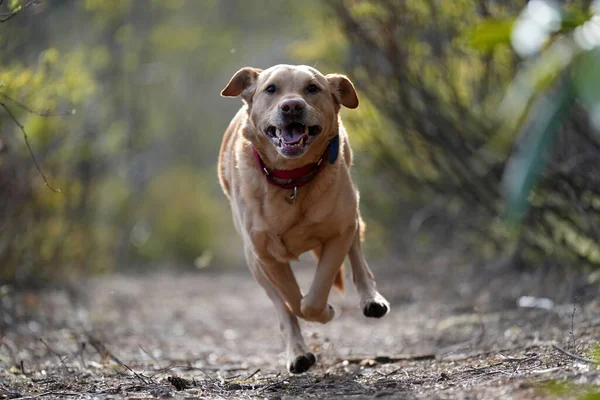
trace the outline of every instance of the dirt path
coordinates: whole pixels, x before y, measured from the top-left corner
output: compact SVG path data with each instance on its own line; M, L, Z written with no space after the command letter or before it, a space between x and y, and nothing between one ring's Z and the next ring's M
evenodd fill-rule
M20 315L36 312L36 320L14 324L0 336L0 398L111 399L171 398L184 399L249 398L289 399L300 398L517 398L576 397L588 392L593 385L600 385L600 367L559 352L552 344L587 358L600 336L600 302L589 300L575 310L568 302L555 304L552 310L516 307L516 299L523 294L558 293L564 282L551 287L533 275L474 280L458 271L451 275L432 269L422 275L417 267L401 275L388 268L379 272L380 289L392 301L392 313L381 320L363 319L352 291L343 299L335 295L332 301L341 315L328 325L303 324L305 339L318 355L317 365L307 374L293 376L286 373L282 357L282 346L275 314L266 296L246 271L224 272L206 271L180 276L154 274L146 277L116 276L94 280L86 286L87 303L75 303L62 291L21 297ZM306 286L312 270L300 269L301 284ZM535 281L539 286L525 286ZM569 334L573 323L574 335Z

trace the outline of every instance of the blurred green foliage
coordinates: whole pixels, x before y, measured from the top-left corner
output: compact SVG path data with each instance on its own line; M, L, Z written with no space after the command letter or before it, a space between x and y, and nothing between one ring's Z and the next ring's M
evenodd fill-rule
M195 266L242 264L242 252L230 251L240 243L232 228L228 206L217 184L215 166L222 133L241 102L218 98L219 91L237 69L246 65L264 68L282 62L312 64L322 71L349 73L361 95L361 107L341 112L350 132L357 166L353 172L361 190L363 209L369 227L367 244L371 251L424 251L459 244L457 252L470 249L487 257L509 249L532 263L551 257L600 264L598 217L600 195L591 165L599 148L592 133L600 122L599 51L594 43L597 2L574 1L550 14L552 27L527 46L514 43L530 16L521 2L414 0L386 1L364 0L291 1L191 0L53 0L26 7L25 0L1 3L0 16L13 16L0 27L0 97L28 133L33 150L52 185L61 189L60 195L47 189L31 160L18 125L0 109L0 249L0 280L20 283L58 279L79 274L160 264ZM513 214L523 219L520 227L507 226L502 219L506 211L503 193ZM38 112L77 110L73 115L45 117L26 111L15 100ZM533 47L539 48L527 57L515 54Z
M470 36L476 26L492 18L499 21L507 20L521 8L515 1L510 3L462 1L456 2L403 0L398 2L329 0L327 12L307 40L292 47L295 56L308 64L316 64L348 72L362 94L360 109L345 113L344 120L350 129L358 169L354 171L362 191L367 217L375 221L387 221L384 228L385 247L403 251L420 250L427 253L441 245L454 245L449 236L464 244L469 236L480 242L476 246L479 254L491 255L511 232L504 227L495 210L499 206L498 189L492 181L499 175L483 153L495 124L490 117L496 110L504 88L515 73L513 52L508 47L482 52L474 47ZM487 215L486 222L474 220L475 210ZM332 18L340 22L336 25L328 23Z
M235 0L211 1L168 0L78 1L43 1L20 12L0 26L0 92L9 97L0 98L25 127L34 152L51 184L61 190L60 194L47 190L28 153L20 130L8 114L0 111L0 188L2 205L0 239L0 281L27 284L68 278L82 274L161 264L205 267L214 258L217 265L240 265L242 254L230 251L237 242L228 207L217 183L215 166L222 133L241 103L219 98L218 93L234 72L246 63L262 67L286 61L285 51L291 39L305 33L305 24L295 18L295 10L304 7L288 2L256 1L252 5ZM13 99L36 111L76 111L75 115L43 117L25 111ZM0 5L2 16L20 8L28 2L14 1Z
M356 141L361 185L370 188L364 197L379 218L384 215L392 232L408 228L410 235L390 235L390 245L414 251L414 237L425 252L448 245L464 255L495 256L504 253L513 254L514 262L535 265L545 260L565 260L575 266L600 264L600 221L597 204L600 192L594 160L598 161L598 149L595 100L584 100L597 95L598 69L595 59L597 47L598 2L574 1L564 4L548 0L532 0L524 7L523 2L467 1L368 1L328 0L330 15L341 22L338 26L327 25L301 46L299 53L309 64L326 58L343 65L369 102L367 107L346 119L365 140ZM335 44L323 45L323 36L342 41L344 52L331 51ZM523 222L518 227L504 222L506 214Z
M565 256L572 261L600 264L600 255L597 204L600 194L596 186L598 171L585 164L598 156L600 124L597 116L600 109L600 96L598 91L600 79L600 2L591 2L585 7L563 6L552 1L538 1L527 6L518 18L510 39L516 50L521 52L524 62L508 89L500 109L500 115L506 122L504 128L513 135L519 135L517 145L507 162L504 174L504 190L507 201L507 211L510 218L530 224L533 216L554 241L549 241L540 234L529 234L531 241L544 252L556 256ZM535 7L556 18L539 21L536 13L531 9ZM575 118L586 130L568 128ZM574 116L572 109L578 109L585 112L585 116Z

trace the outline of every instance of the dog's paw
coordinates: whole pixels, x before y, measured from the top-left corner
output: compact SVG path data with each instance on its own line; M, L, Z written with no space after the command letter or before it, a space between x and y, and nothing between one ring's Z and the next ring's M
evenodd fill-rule
M289 372L296 374L300 374L306 372L309 368L315 364L316 360L315 355L307 351L307 353L297 356L294 360L289 363L288 368Z
M333 319L335 315L335 311L331 305L327 304L324 309L318 309L310 307L306 300L302 298L301 305L301 315L300 317L308 321L323 323L327 323Z
M380 318L386 315L390 309L390 306L386 299L379 295L377 298L369 300L364 302L363 307L363 313L366 317L375 318Z

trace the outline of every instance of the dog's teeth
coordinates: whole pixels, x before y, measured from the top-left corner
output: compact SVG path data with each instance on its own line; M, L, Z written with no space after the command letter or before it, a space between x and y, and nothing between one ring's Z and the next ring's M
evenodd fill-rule
M304 133L307 134L308 134L309 129L308 125L305 125L304 128Z
M280 136L281 134L281 129L277 128L276 127L276 132L275 132L277 136Z

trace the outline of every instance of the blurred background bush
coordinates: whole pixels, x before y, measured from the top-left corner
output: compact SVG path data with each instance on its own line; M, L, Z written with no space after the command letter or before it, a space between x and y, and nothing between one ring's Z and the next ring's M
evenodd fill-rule
M325 72L348 73L361 93L361 108L343 113L356 154L355 177L362 192L362 207L368 223L368 249L376 258L401 254L427 254L449 248L464 260L506 257L511 265L534 266L544 262L565 262L576 269L600 264L600 166L600 87L600 3L587 1L559 2L532 0L526 6L520 1L364 0L250 1L233 0L0 0L0 161L0 281L20 285L44 284L95 273L163 267L173 268L236 267L244 265L227 203L216 179L216 160L223 131L241 103L217 95L236 69L247 65L264 68L279 63L310 64ZM56 193L47 188L29 153L19 124L23 125L36 158Z

